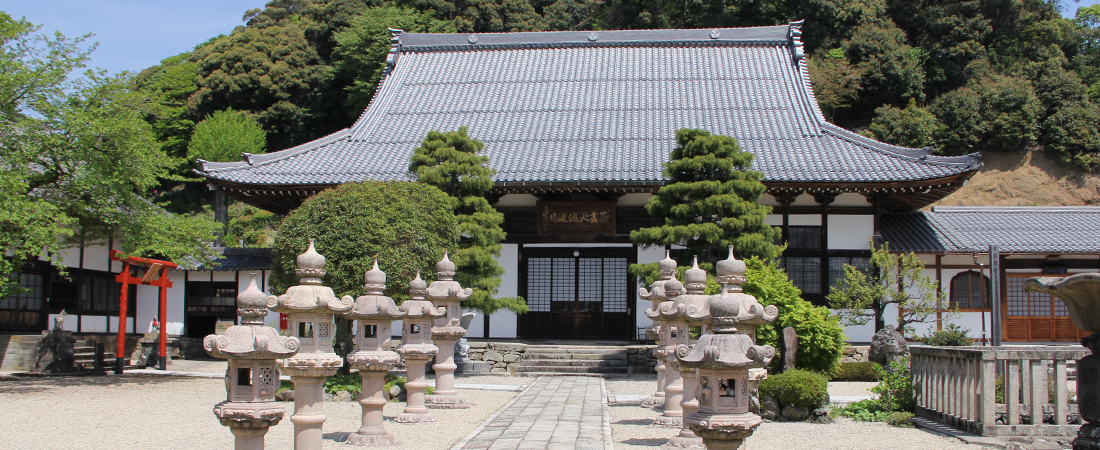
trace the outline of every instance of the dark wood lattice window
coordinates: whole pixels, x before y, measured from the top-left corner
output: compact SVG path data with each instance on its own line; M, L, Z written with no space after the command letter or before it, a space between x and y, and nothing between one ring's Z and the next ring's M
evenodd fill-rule
M821 257L799 257L789 256L783 258L783 267L794 285L800 289L805 294L818 294L822 293L821 272Z
M844 266L849 265L854 267L865 274L870 274L871 270L870 257L860 257L829 257L829 284L830 288L835 288L840 280L845 279L845 271Z
M990 290L989 279L980 273L973 271L969 271L960 273L951 279L950 300L951 306L960 309L977 309L990 307Z
M818 249L822 248L822 243L823 227L817 226L790 226L788 229L788 236L789 248L794 249Z
M0 298L0 309L7 309L30 310L37 311L42 309L45 298L44 275L35 273L20 273L18 276L18 282L22 292L10 296L6 298Z

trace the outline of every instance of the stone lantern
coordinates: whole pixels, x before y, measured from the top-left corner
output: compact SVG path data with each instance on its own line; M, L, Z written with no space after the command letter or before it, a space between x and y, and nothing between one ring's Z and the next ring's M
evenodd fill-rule
M268 302L267 297L256 286L256 273L252 273L248 288L237 297L238 314L241 318L241 325L230 326L223 335L208 335L203 342L205 350L213 357L229 359L225 379L228 400L214 406L214 413L223 425L230 427L235 437L235 449L240 450L262 450L264 446L264 436L270 427L278 423L284 415L284 409L275 402L275 393L280 388L279 375L275 363L276 359L290 357L297 353L300 344L297 338L279 336L277 330L264 325Z
M457 393L454 386L456 365L454 361L455 345L466 333L466 329L461 326L462 313L460 303L470 298L473 289L467 288L463 289L453 278L456 272L456 267L445 252L442 260L437 265L437 280L430 283L427 289L426 297L433 305L445 308L446 315L436 320L431 328L432 338L439 350L435 357L433 368L435 372L436 384L434 393L425 397L425 402L428 407L450 409L468 408L472 405Z
M1064 301L1073 324L1080 330L1093 333L1081 340L1081 345L1087 348L1093 353L1077 361L1077 395L1080 400L1078 406L1080 416L1086 423L1081 426L1072 444L1074 450L1087 450L1100 448L1100 401L1100 372L1100 308L1096 307L1100 299L1100 273L1081 273L1062 278L1053 277L1031 278L1025 282L1025 291L1043 292L1058 297ZM1057 410L1054 414L1063 414Z
M400 355L390 350L391 345L390 341L392 321L401 319L405 315L398 308L392 298L383 295L387 276L379 268L376 259L372 269L365 274L365 283L366 294L357 298L351 310L344 315L348 320L357 320L357 328L354 339L356 350L346 356L351 367L357 369L362 379L362 390L358 400L362 408L361 426L357 432L349 434L346 443L354 445L369 446L380 446L396 444L395 438L384 429L383 422L383 408L387 401L383 396L384 376L400 362Z
M778 316L779 310L775 305L764 306L753 296L743 293L742 285L747 281L746 276L747 267L744 261L738 260L734 257L733 247L730 245L728 258L717 263L716 268L717 275L716 279L721 285L721 291L715 297L729 297L737 301L740 306L737 318L737 332L749 336L754 344L756 340L756 327L761 324L772 323ZM754 368L749 370L749 386L750 392L756 392L761 381L767 378L767 368Z
M649 292L644 288L639 288L639 298L652 302L652 308L646 311L647 316L654 318L654 323L647 327L645 331L648 337L656 342L654 351L657 361L656 369L657 375L657 391L643 401L642 406L654 408L663 407L665 399L664 389L665 385L666 358L660 350L664 345L661 330L662 324L660 315L656 313L660 303L666 301L664 284L675 276L677 267L676 262L670 258L668 250L666 252L666 257L658 263L660 279L651 284Z
M435 416L424 406L425 389L427 385L425 378L426 364L432 360L438 351L437 347L433 344L431 327L435 320L444 317L447 313L446 308L437 308L429 301L425 300L427 285L421 278L418 271L416 278L410 284L410 299L402 303L398 308L404 315L403 323L402 342L396 350L406 362L408 379L405 385L407 392L407 404L405 410L394 419L400 423L419 423L436 422Z
M731 450L739 448L745 439L751 435L762 421L759 416L750 412L749 369L766 367L776 353L773 347L755 345L749 335L739 333L738 324L741 306L734 296L717 296L710 301L712 334L703 335L695 345L678 345L674 355L680 365L699 370L699 384L696 394L699 404L699 410L689 414L685 419L690 429L703 439L705 446L711 450Z
M662 332L662 338L667 340L661 350L667 361L664 412L654 421L657 426L682 427L683 408L681 404L684 398L684 380L673 355L677 345L689 343L691 326L701 324L709 318L706 305L708 298L704 293L706 284L706 272L699 268L696 260L692 268L684 273L685 283L681 284L675 277L664 284L665 296L670 299L658 305L656 314L649 317L662 320L662 328L668 327L668 332ZM688 294L680 295L681 286L685 286Z
M673 304L675 308L671 315L677 321L687 325L689 332L692 327L699 327L701 334L709 331L710 316L709 307L710 296L704 294L706 286L706 272L699 268L696 258L692 268L685 272L686 288L687 293L679 296ZM698 402L695 396L698 385L696 369L681 365L671 354L667 366L680 374L679 386L669 387L681 393L680 411L681 410L680 432L660 448L667 450L686 449L704 449L703 441L690 430L682 418L698 410ZM689 334L688 343L693 343Z
M313 239L310 244L306 252L298 256L296 273L300 278L300 285L289 287L284 295L268 297L268 307L277 312L287 314L288 333L300 341L299 351L294 357L277 360L280 370L291 377L295 387L295 412L289 419L295 424L295 450L320 450L322 443L322 426L326 419L323 410L323 383L343 365L343 359L333 352L332 344L335 333L334 315L350 311L354 302L351 296L336 297L331 288L321 285L326 259L316 252Z

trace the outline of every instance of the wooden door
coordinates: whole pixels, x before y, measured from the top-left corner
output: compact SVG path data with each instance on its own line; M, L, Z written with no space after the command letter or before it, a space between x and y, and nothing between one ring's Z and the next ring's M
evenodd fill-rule
M1070 320L1066 306L1062 300L1048 294L1023 291L1025 282L1029 278L1037 276L1052 276L1063 277L1068 275L1025 274L1009 273L1006 277L1006 302L1002 304L1002 316L1004 320L1002 334L1004 341L1021 342L1076 342L1088 334L1077 329Z

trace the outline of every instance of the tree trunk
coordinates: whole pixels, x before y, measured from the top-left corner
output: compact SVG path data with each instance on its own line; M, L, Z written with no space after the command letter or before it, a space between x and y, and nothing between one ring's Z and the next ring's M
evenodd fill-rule
M885 326L884 311L885 305L879 300L875 300L872 305L872 309L874 313L875 328L875 332L881 331Z
M224 244L223 239L227 231L228 219L228 209L227 200L224 191L218 189L215 193L214 205L215 221L221 224L221 229L217 236L215 243L215 247L222 247Z

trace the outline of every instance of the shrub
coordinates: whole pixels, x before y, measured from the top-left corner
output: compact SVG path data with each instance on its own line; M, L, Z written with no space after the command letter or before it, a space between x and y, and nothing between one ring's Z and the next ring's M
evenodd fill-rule
M877 363L869 361L863 361L861 362L854 362L840 363L838 367L832 374L831 381L860 381L869 382L880 381L882 377L882 369Z
M827 388L828 380L824 375L800 369L792 369L777 375L770 376L761 383L759 390L762 395L772 395L782 406L801 406L813 409L824 405L828 400L828 393Z
M354 396L358 394L362 391L362 380L359 374L338 374L327 377L324 386L324 392L331 394L335 394L341 391L346 391L350 393Z
M910 375L909 358L902 358L892 362L890 370L885 371L881 382L870 390L879 395L879 401L885 411L900 411L909 412L913 411L916 405L915 397Z
M913 413L905 411L891 411L886 409L878 399L869 399L852 403L846 406L833 408L830 412L830 415L836 417L846 417L857 421L874 422L884 422L897 427L913 427L911 420L914 416Z
M924 344L931 346L968 346L973 343L969 338L970 329L961 327L954 324L950 324L945 328L928 334L921 339Z

